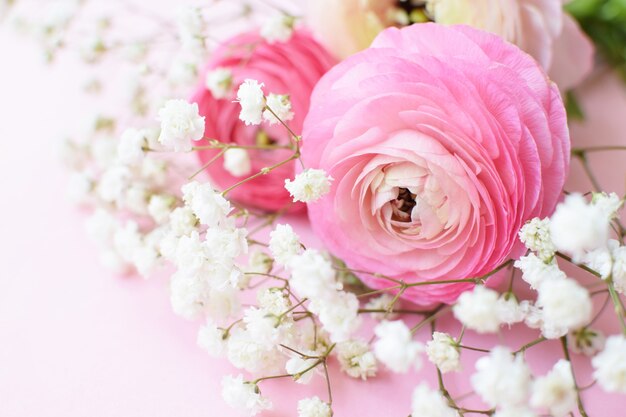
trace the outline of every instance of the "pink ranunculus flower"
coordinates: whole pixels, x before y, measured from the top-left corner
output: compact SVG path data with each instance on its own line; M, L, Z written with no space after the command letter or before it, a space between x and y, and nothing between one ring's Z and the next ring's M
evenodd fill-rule
M426 12L435 22L445 24L464 24L494 33L517 45L538 60L554 81L558 84L562 91L568 90L580 82L592 70L594 49L591 42L580 29L577 24L563 9L564 0L427 0L426 5ZM317 0L310 4L308 12L309 21L317 34L333 52L343 57L368 47L375 35L386 27L399 24L390 18L398 14L392 12L400 3L394 0L368 1L358 0Z
M497 36L465 26L446 26L431 23L384 30L375 40L372 47L345 60L326 74L315 88L303 133L303 158L306 168L322 168L335 179L329 194L308 207L313 229L333 253L343 259L352 269L381 273L409 283L477 277L489 273L509 257L517 257L524 251L517 238L518 229L529 219L549 215L557 204L569 166L570 143L564 108L558 89L530 56ZM457 283L411 287L403 296L418 304L453 301L473 284ZM360 278L378 290L394 284L362 273Z
M254 79L264 84L264 93L289 94L294 118L287 123L294 132L301 132L303 121L309 107L310 96L314 86L323 74L335 64L334 58L304 30L296 30L289 41L268 43L255 31L239 35L227 41L213 53L194 95L191 100L198 104L200 113L206 120L205 136L226 143L235 143L239 145L255 145L262 144L289 145L290 139L287 130L279 124L271 125L265 122L259 126L247 126L239 119L240 105L234 101L238 87L246 79ZM269 173L233 189L229 194L229 198L254 207L274 211L284 208L292 200L284 186L285 180L294 176L295 163L291 162ZM288 158L293 152L286 149L270 150L249 150L250 174ZM225 169L222 160L218 160L206 170L217 187L224 189L242 180L243 176L234 176ZM227 85L226 92L219 88L216 98L207 87L207 75L212 74L229 74L233 79L222 80L222 86ZM204 165L220 151L211 149L198 151L200 160ZM293 210L304 209L304 204L295 204Z

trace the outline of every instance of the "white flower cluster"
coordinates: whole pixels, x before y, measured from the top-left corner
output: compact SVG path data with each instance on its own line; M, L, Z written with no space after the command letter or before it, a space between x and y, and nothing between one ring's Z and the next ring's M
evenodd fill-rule
M315 202L328 193L331 187L332 177L328 176L326 172L320 169L312 169L310 168L297 175L293 181L289 180L290 179L285 180L285 187L293 198L294 203L300 201L306 203L311 203Z
M263 89L264 84L252 79L246 79L239 87L237 93L237 101L241 107L241 111L239 117L247 125L260 125L264 119L271 124L293 120L294 114L291 110L291 103L288 95L282 95L270 93L266 99Z
M295 17L280 13L266 20L261 29L260 34L268 43L283 42L287 42L292 37L295 21Z

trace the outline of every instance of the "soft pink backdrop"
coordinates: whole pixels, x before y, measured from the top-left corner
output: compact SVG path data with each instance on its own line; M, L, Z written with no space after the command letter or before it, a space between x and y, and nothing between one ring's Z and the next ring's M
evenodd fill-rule
M0 221L0 416L15 417L237 416L220 399L220 377L233 369L210 358L195 345L197 325L178 318L171 313L164 276L149 281L115 277L98 264L96 251L83 232L83 217L64 197L66 174L57 159L58 144L64 133L84 121L86 102L78 90L76 69L70 62L51 68L43 66L37 49L5 28L0 28L0 51L3 57L0 72L0 179L2 202ZM395 379L385 372L368 384L338 376L334 365L332 376L336 416L405 416L409 413L411 389L424 377L434 386L435 376L430 365L421 373ZM580 93L591 124L575 128L575 143L626 144L626 88L605 72L597 74ZM300 397L316 394L325 399L325 387L321 378L306 387L274 381L261 387L276 402L276 410L263 414L269 417L296 416L295 405ZM584 395L591 416L620 416L626 403L623 397L605 394L594 388ZM603 182L608 189L624 193L624 153L593 161L603 169ZM558 343L552 342L528 352L534 371L544 373L550 364L543 357L561 357ZM456 394L467 393L466 374L446 377L448 388ZM513 330L503 340L517 347L535 336ZM485 347L499 336L478 340L470 334L467 343ZM588 188L575 164L572 180ZM476 355L463 353L469 372ZM582 386L590 380L586 371L579 378Z

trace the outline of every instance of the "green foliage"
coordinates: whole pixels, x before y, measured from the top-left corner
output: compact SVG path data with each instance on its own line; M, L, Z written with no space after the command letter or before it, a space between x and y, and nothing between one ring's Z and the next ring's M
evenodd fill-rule
M626 80L626 0L575 0L566 5L566 10L576 18L583 29L595 43L597 48L600 52L611 65L617 68Z

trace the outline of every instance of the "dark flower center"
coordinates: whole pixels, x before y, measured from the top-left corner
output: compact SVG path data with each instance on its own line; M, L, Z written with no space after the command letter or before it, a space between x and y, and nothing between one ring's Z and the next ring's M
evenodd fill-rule
M416 23L422 23L430 21L433 21L432 17L427 13L426 8L426 1L422 0L396 0L396 9L397 9L406 16L405 22L398 21L397 23L411 24Z
M413 209L417 203L415 199L416 195L411 193L407 188L400 188L398 196L392 203L393 209L393 213L392 220L396 221L409 222L411 221L411 213Z

